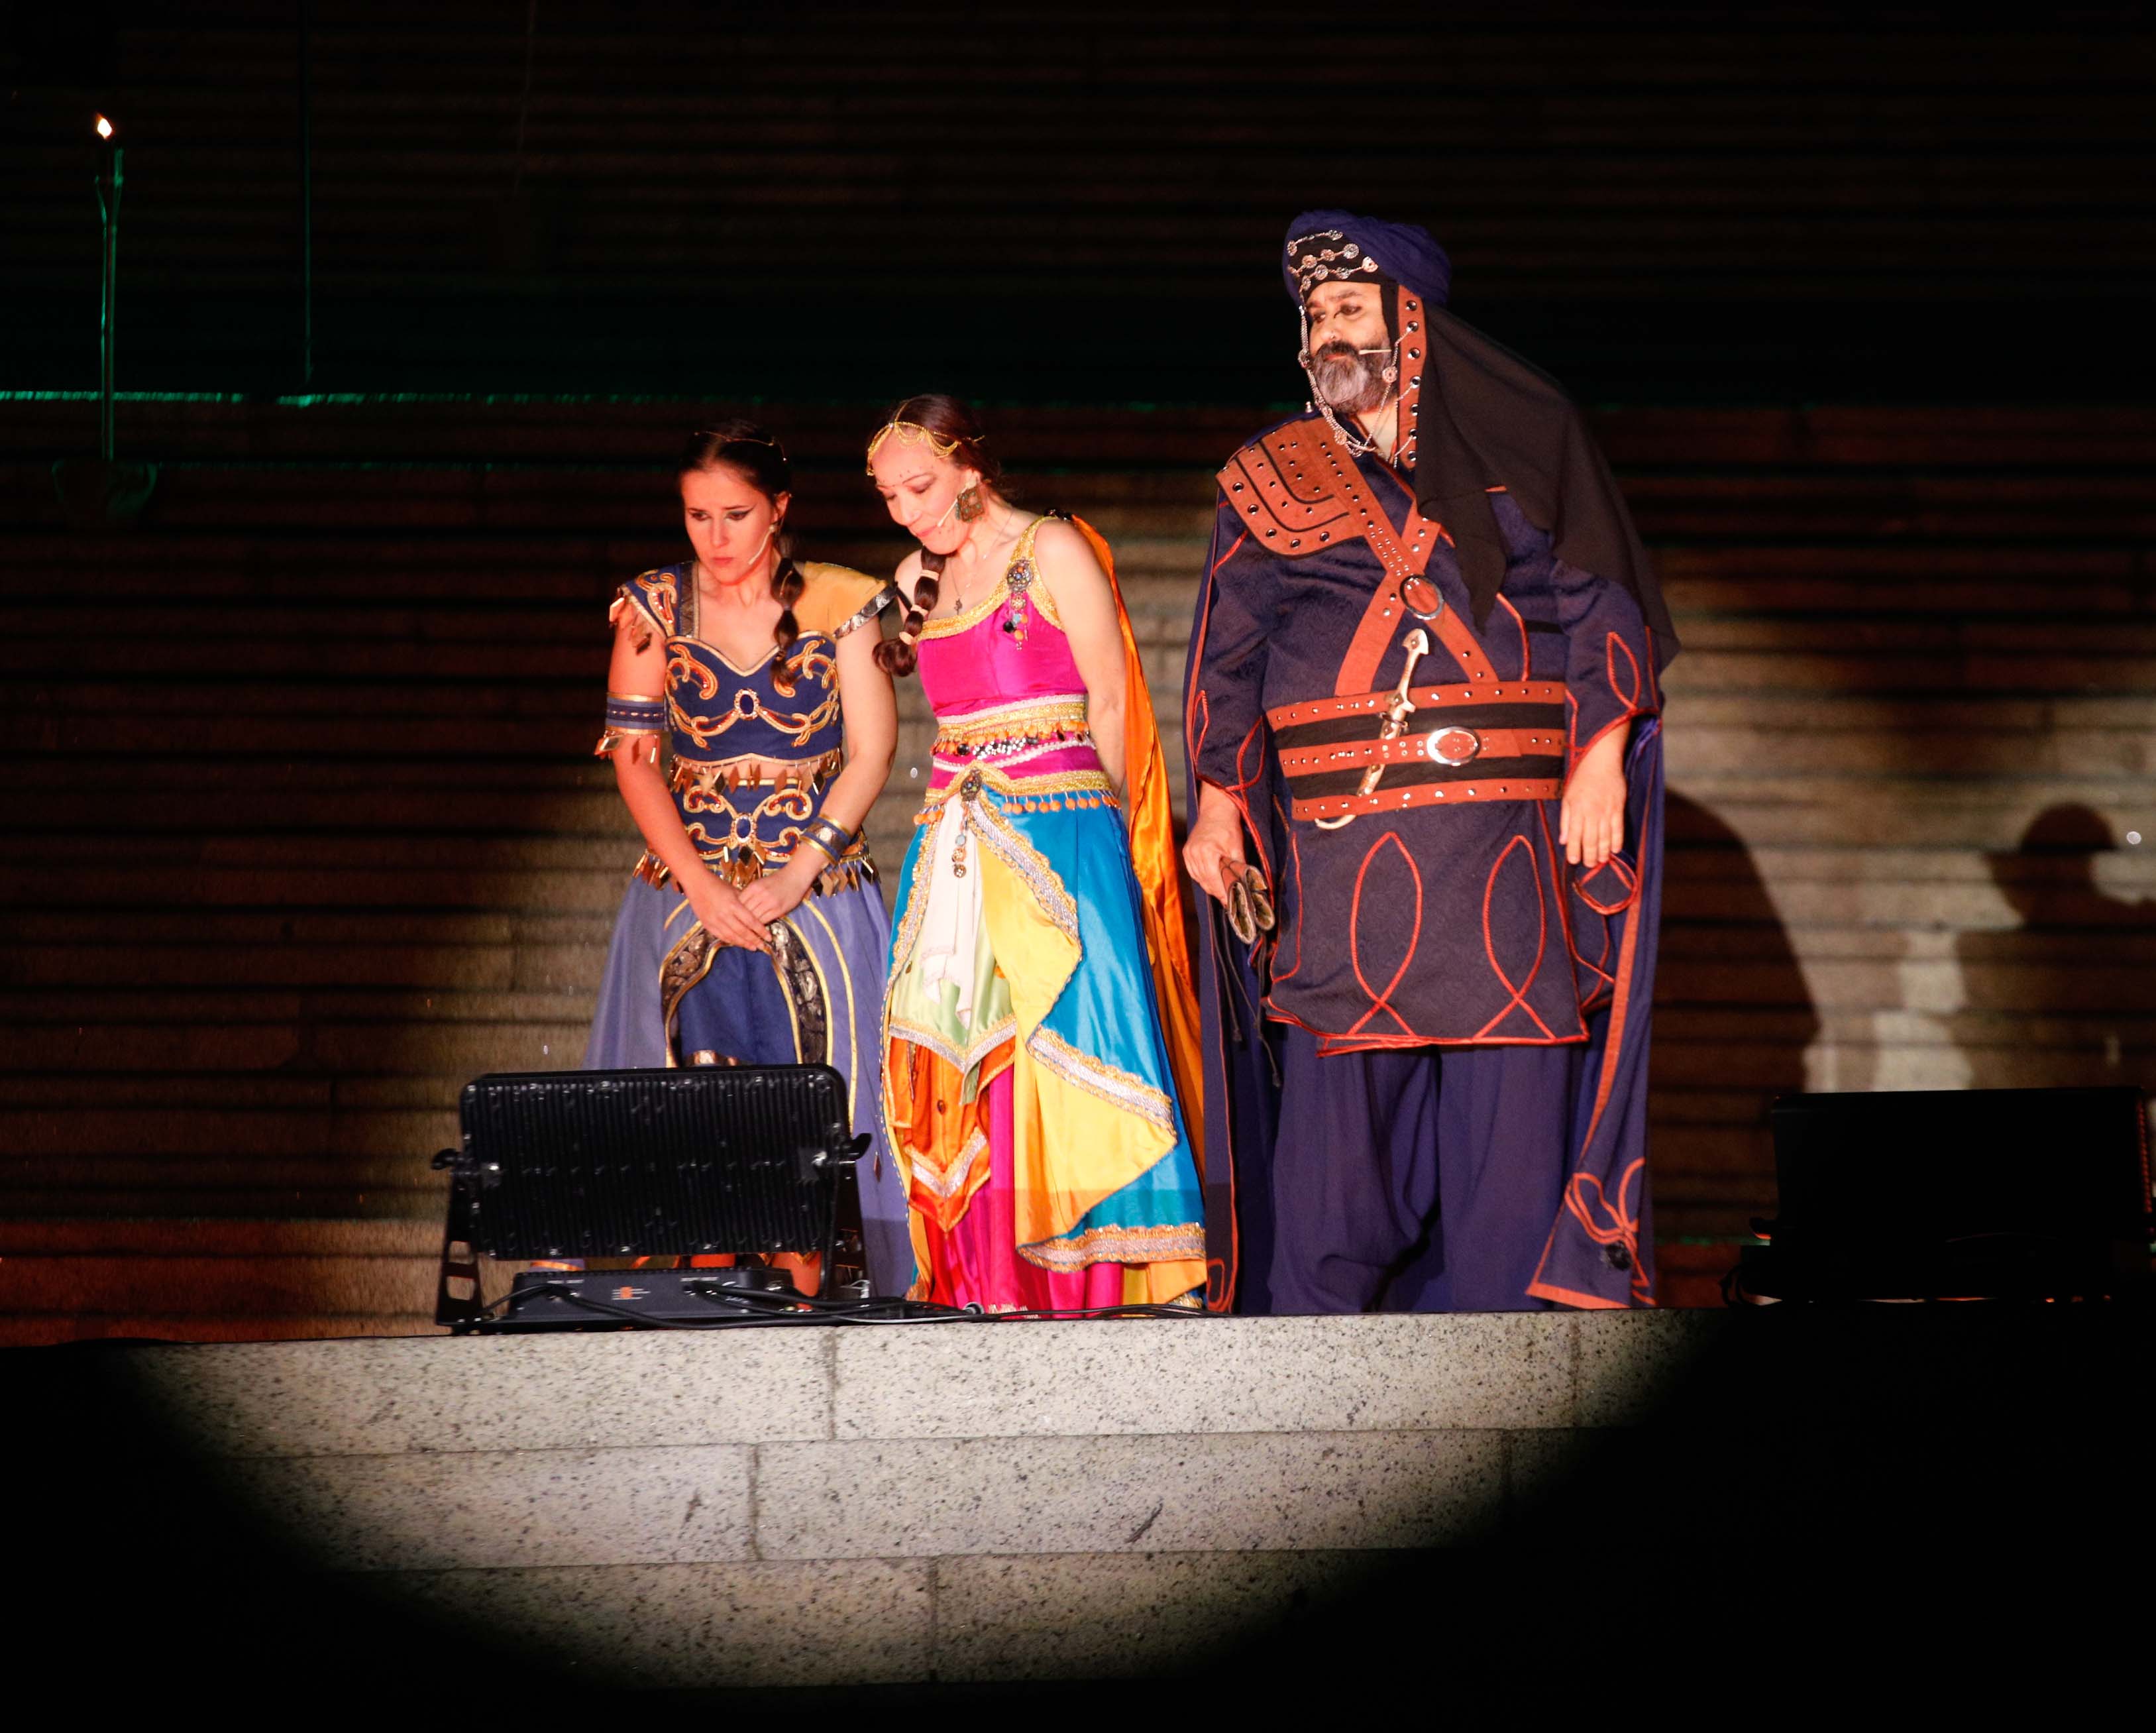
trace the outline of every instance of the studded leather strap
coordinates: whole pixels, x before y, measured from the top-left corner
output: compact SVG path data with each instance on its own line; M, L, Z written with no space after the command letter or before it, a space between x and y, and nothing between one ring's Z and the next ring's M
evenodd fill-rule
M1359 624L1335 680L1337 694L1368 692L1398 632L1408 628L1402 587L1413 580L1428 589L1435 615L1417 616L1455 660L1470 682L1495 678L1488 656L1473 631L1453 609L1446 607L1424 575L1431 551L1445 532L1411 503L1404 528L1397 534L1353 459L1322 421L1304 421L1281 429L1259 443L1260 461L1268 463L1267 497L1327 496L1343 507L1336 520L1312 523L1303 534L1289 533L1287 553L1304 552L1309 537L1344 540L1346 535L1361 535L1384 568L1385 575Z
M1415 616L1457 661L1467 681L1480 682L1495 679L1494 669L1477 637L1457 611L1446 605L1424 576L1430 552L1445 530L1410 504L1404 531L1396 535L1359 469L1323 424L1306 423L1294 429L1324 449L1322 460L1327 464L1335 486L1353 507L1360 531L1387 573L1364 613L1339 670L1335 688L1337 694L1366 693L1374 684L1378 669L1399 632L1408 629L1408 609L1402 595L1404 586L1414 584L1428 590L1429 610Z
M1352 794L1292 800L1290 810L1293 819L1302 821L1406 810L1435 805L1453 806L1500 801L1537 801L1557 799L1562 790L1562 781L1556 778L1516 779L1504 776L1501 770L1487 778L1383 787L1367 795Z
M1562 705L1566 697L1566 686L1559 681L1502 681L1494 685L1456 683L1412 687L1409 694L1422 720L1436 721L1438 706L1456 709L1464 705ZM1351 716L1383 714L1393 695L1389 692L1376 692L1332 697L1275 707L1265 713L1274 731Z
M1563 732L1485 728L1473 728L1450 724L1440 718L1430 726L1417 728L1391 739L1373 738L1283 749L1279 755L1282 773L1289 778L1327 772L1363 769L1373 763L1392 765L1431 762L1456 764L1505 759L1562 756L1566 743Z

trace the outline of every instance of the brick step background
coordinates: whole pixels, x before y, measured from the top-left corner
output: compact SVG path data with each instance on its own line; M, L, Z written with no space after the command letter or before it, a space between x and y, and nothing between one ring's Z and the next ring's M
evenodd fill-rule
M441 1193L427 1158L454 1139L455 1091L479 1071L576 1063L613 911L638 846L603 764L591 759L613 584L678 553L666 463L707 405L674 401L125 400L122 445L164 465L139 533L95 540L65 530L47 472L94 424L85 401L0 400L0 793L10 835L0 867L0 1340L100 1334L253 1336L424 1329ZM2128 832L2156 836L2156 581L2148 557L2156 417L2143 410L1610 410L1597 422L1667 580L1687 650L1670 677L1671 846L1650 1118L1667 1299L1708 1304L1750 1217L1772 1207L1762 1104L1780 1090L2148 1082L2156 1070L2156 866ZM1234 404L995 411L993 422L1026 499L1081 510L1114 543L1173 762L1193 587L1209 525L1210 469L1276 410ZM802 471L798 516L812 555L887 571L902 550L858 469L873 404L771 406ZM908 837L930 727L909 681L897 770L870 823L877 855L894 873Z

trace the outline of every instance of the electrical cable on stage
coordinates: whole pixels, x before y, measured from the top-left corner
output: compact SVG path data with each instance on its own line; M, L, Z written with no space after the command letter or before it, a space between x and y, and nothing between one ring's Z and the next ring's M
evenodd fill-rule
M739 1309L732 1314L695 1319L666 1316L583 1293L569 1283L552 1281L525 1291L521 1298L544 1295L639 1326L681 1330L804 1326L827 1324L864 1325L1152 1318L1193 1319L1209 1315L1194 1309L1135 1303L1094 1308L1037 1309L991 1313L977 1306L955 1307L936 1302L896 1298L836 1299L773 1291L688 1284L684 1290L717 1305ZM490 1314L509 1303L506 1297L487 1308Z

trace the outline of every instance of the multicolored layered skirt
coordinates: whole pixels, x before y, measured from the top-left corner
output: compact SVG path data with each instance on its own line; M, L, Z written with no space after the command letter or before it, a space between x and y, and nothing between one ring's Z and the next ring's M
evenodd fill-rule
M1199 1179L1163 1036L1138 881L1122 815L1086 730L1082 693L943 716L929 792L898 885L884 1050L886 1126L906 1188L917 1298L999 1310L1198 1303L1205 1279Z

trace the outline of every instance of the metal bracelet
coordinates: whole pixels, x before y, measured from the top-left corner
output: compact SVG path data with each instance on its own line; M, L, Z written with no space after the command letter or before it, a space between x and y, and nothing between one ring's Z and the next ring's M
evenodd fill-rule
M818 817L803 828L802 839L816 846L828 856L834 864L840 861L855 839L855 835L828 818Z

